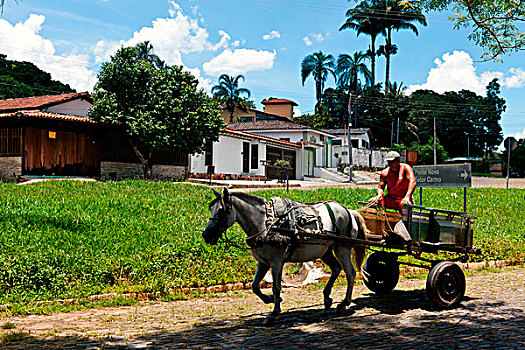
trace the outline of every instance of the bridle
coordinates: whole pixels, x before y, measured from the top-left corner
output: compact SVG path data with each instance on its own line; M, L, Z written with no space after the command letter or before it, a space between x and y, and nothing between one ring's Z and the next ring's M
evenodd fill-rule
M223 241L227 245L243 250L248 250L248 248L241 246L238 242L234 240L242 235L242 233L238 235L231 238L227 237L228 224L228 220L231 214L232 210L232 205L231 200L226 206L223 201L221 197L221 207L218 211L216 216L210 217L209 221L216 221L220 223L221 229L218 234L220 237L217 242ZM211 202L210 207L215 203ZM219 198L216 199L219 200Z

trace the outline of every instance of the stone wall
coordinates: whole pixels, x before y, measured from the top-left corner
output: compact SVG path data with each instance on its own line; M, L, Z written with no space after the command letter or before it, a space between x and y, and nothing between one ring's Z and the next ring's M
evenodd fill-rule
M138 163L110 162L101 162L101 180L108 180L137 179L143 178L143 172L142 165ZM152 169L153 178L159 180L179 180L186 177L187 170L187 166L158 165L154 165Z
M353 148L352 151L352 158L354 166L360 167L373 168L383 168L387 166L385 158L388 151L380 150L374 150L358 148L359 149Z
M22 174L22 156L16 156L14 157L0 157L0 180L3 181L10 181L8 182L18 181L18 177Z

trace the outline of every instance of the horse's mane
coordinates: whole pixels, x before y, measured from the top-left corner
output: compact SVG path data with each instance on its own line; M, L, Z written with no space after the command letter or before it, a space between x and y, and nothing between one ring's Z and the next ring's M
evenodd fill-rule
M238 197L238 198L248 200L257 202L261 204L263 204L267 201L264 198L250 194L243 192L232 192L231 195Z

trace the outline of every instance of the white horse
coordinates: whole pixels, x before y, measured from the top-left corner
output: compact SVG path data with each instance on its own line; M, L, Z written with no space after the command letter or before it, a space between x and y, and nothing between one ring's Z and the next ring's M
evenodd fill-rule
M342 314L350 304L356 274L356 270L352 264L352 247L354 251L354 263L356 268L360 270L365 254L365 247L358 245L353 246L342 240L316 240L316 244L306 244L300 239L291 251L286 245L273 244L269 242L260 244L251 248L251 253L258 263L254 279L252 283L252 290L265 304L274 303L274 309L265 319L264 324L272 324L279 316L281 311L280 306L282 299L280 298L282 273L285 262L303 262L310 261L320 258L327 264L331 271L331 275L323 291L325 308L329 309L333 303L330 294L334 283L343 269L347 279L347 289L345 297L336 309L337 314ZM225 231L237 222L249 238L259 235L267 230L265 199L257 196L243 193L230 193L225 188L222 195L214 190L216 197L210 204L211 217L202 235L207 244L215 245ZM324 230L331 232L338 232L342 237L351 238L365 239L365 235L369 232L361 215L355 211L350 211L336 201L326 203L318 203L309 205L318 211ZM273 282L273 295L262 294L259 284L271 267ZM330 217L330 213L326 205L330 206L334 220Z

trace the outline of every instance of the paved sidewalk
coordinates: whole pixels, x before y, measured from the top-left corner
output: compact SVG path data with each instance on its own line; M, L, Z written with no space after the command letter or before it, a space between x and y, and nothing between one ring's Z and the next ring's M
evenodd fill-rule
M144 302L132 307L97 309L52 315L9 318L0 318L0 325L10 322L17 327L9 330L0 329L0 339L9 333L19 332L21 340L10 344L0 344L2 349L188 349L337 349L360 348L381 349L385 348L406 349L422 348L431 349L525 349L525 265L494 270L484 270L467 277L467 289L466 298L457 309L441 311L436 309L428 300L424 290L425 280L402 279L394 292L387 296L379 297L369 292L361 283L354 290L354 303L346 315L336 317L333 310L324 311L322 305L322 291L313 287L284 289L283 316L273 327L262 327L262 321L272 306L265 305L250 292L244 291L180 302ZM334 300L342 299L344 291L341 284L333 292Z

